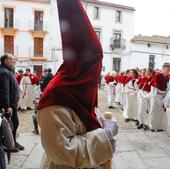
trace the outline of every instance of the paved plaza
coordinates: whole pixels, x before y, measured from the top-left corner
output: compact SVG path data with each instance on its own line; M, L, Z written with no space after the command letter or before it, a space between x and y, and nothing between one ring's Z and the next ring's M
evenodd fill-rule
M104 90L99 90L99 104L100 112L111 111L116 118L119 124L119 133L117 137L116 136L117 146L116 151L114 155L113 162L113 169L170 169L170 139L169 135L170 127L170 123L167 133L163 132L153 133L149 131L144 132L143 130L137 130L134 123L125 123L122 117L122 113L119 107L117 105L117 109L108 110L107 106L106 97ZM40 142L40 137L36 136L31 133L32 130L31 111L29 112L19 114L20 119L20 123L19 136L18 141L25 146L25 150L15 154L12 154L11 161L10 166L9 164L7 169L38 169L40 165L41 159L43 152ZM170 111L169 114L169 123L170 121Z

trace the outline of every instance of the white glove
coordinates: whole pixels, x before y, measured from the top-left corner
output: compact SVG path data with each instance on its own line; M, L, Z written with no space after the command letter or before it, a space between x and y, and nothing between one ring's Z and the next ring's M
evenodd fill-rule
M118 134L118 126L116 121L114 121L102 118L101 121L104 129L109 139L113 138L115 136Z

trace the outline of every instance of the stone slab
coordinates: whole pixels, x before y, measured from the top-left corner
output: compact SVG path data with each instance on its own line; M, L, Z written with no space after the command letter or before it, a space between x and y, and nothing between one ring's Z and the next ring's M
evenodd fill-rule
M119 153L115 153L114 156L113 161L114 159L114 166L115 164L114 168L117 169L148 169L146 165L145 165L143 161L137 153L138 152L121 152Z
M133 133L127 133L128 138L131 143L134 147L137 152L141 157L146 159L147 158L164 157L168 157L166 153L151 139L143 132L137 132Z

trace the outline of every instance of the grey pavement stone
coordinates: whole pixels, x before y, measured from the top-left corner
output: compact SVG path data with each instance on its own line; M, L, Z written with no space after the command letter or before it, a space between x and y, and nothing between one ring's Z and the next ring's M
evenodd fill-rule
M144 160L147 165L149 168L150 169L170 169L170 158L169 157L167 158L160 158L148 159Z
M148 169L144 162L143 161L140 157L136 152L121 152L119 153L115 153L114 156L113 160L114 160L115 169Z
M166 153L154 142L146 135L142 132L136 132L134 133L127 133L128 139L129 139L131 143L134 147L138 154L143 158L147 158L164 157L168 157Z
M11 157L10 165L7 165L7 169L20 169L22 166L24 162L25 160L26 162L27 156L21 156L17 154L12 154Z
M130 142L127 137L126 133L119 133L118 136L115 137L116 141L116 152L122 152L131 151L135 151L135 149Z
M27 159L24 163L21 169L29 169L27 168L31 169L35 169L40 167L42 156L44 151L43 150L41 144L37 144Z
M19 155L28 155L32 152L35 145L36 143L37 145L37 139L40 139L39 136L36 136L30 133L26 133L28 134L21 134L19 138L16 140L25 147L25 150L24 151L20 151L18 154Z
M162 150L168 154L169 157L170 155L170 137L168 137L167 133L163 132L157 133L148 132L150 133L146 133Z
M20 143L25 146L25 150L15 154L13 152L11 155L11 163L12 164L8 165L7 169L38 169L40 166L42 156L43 152L43 149L41 145L40 138L39 136L36 136L32 134L26 133L28 134L20 134L19 138L16 140Z

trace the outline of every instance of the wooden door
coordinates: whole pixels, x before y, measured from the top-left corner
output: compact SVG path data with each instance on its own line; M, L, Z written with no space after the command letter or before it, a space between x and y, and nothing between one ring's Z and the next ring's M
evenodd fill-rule
M34 64L33 69L36 74L36 75L41 76L42 70L42 65L35 65Z
M43 38L34 38L34 56L37 57L43 57Z
M14 54L14 37L13 36L9 36L5 35L4 38L4 53L7 53Z

